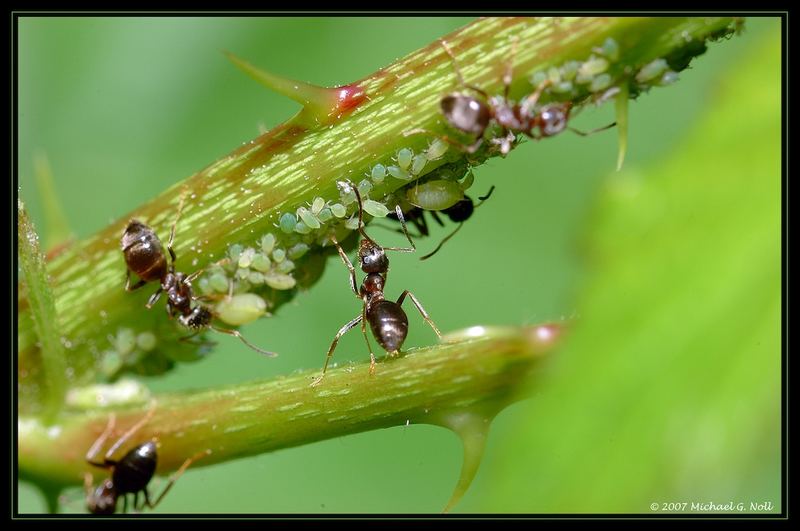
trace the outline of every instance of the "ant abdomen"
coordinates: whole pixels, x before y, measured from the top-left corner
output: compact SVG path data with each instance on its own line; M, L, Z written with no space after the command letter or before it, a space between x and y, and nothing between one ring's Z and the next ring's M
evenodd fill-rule
M398 304L392 301L385 300L381 300L371 304L369 308L367 317L374 336L378 342L387 352L394 353L399 351L408 333L408 319L406 314Z
M134 493L145 489L155 473L157 461L156 445L153 441L149 441L136 447L127 453L119 462L115 467L112 476L112 481L118 492L125 493L132 492Z
M167 274L168 266L161 242L155 233L146 225L137 220L131 220L128 225L121 239L121 246L128 268L132 271L142 280L148 282L159 281Z

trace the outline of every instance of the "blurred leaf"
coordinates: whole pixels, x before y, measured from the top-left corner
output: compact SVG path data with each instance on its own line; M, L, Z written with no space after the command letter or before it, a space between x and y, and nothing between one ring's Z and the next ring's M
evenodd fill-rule
M631 170L610 178L589 224L590 273L579 297L576 330L556 359L552 380L527 407L528 423L519 427L518 437L505 441L493 478L496 484L486 507L493 511L557 512L651 512L651 504L668 502L733 503L773 502L773 511L780 511L781 166L780 161L781 94L780 34L773 34L735 64L707 110L670 159L639 172Z

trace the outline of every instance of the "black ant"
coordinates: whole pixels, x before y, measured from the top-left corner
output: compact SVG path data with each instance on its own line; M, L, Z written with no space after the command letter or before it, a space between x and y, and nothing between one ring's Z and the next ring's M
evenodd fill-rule
M175 482L194 461L211 453L208 449L187 459L170 479L167 485L155 501L151 503L147 486L154 475L157 465L156 441L154 440L138 445L129 451L119 460L112 459L114 452L136 433L149 419L155 411L153 406L145 416L125 433L106 453L102 461L94 461L95 457L115 428L115 414L111 414L107 427L86 454L86 461L91 465L111 471L111 476L94 489L91 473L87 472L84 477L87 508L92 514L112 514L116 512L118 498L123 498L123 513L127 511L128 494L134 494L133 509L138 512L146 506L152 509L162 500ZM139 492L144 494L144 501L139 505Z
M460 85L481 95L482 99L458 92L449 94L443 97L440 102L441 109L448 123L457 130L476 139L471 145L462 145L444 136L443 140L457 145L464 151L471 154L476 152L482 144L486 129L494 122L501 127L501 137L490 139L493 144L499 145L501 155L505 156L511 149L519 132L535 140L556 135L566 129L572 107L572 102L556 102L543 105L537 109L536 105L543 92L552 83L549 79L541 83L532 94L519 103L514 103L507 99L512 79L512 64L510 59L503 77L504 93L502 97L490 97L488 93L476 86L466 84L458 67L456 57L445 41L441 40L441 44L452 60L454 69ZM612 124L587 133L571 128L574 133L584 136L607 129L616 124ZM512 58L516 50L517 40L512 45ZM405 134L412 134L421 130L414 130Z
M176 317L180 324L195 333L182 339L188 339L207 328L239 338L245 345L258 352L268 356L278 356L275 353L263 350L250 343L236 330L219 328L211 324L214 314L209 308L201 304L193 306L192 302L201 299L194 295L191 284L205 269L200 270L188 275L175 271L176 256L172 247L177 223L183 206L183 197L175 220L172 226L167 247L171 260L169 266L160 240L156 234L149 226L135 219L130 221L125 230L121 239L121 247L126 263L126 291L133 291L152 281L160 281L160 287L148 300L146 306L149 310L157 301L163 292L167 292L167 302L166 309L170 318ZM132 270L141 280L131 286L130 274Z
M471 217L475 209L479 207L486 200L490 197L495 188L493 185L485 196L480 196L477 204L467 195L453 205L441 211L427 210L413 205L409 208L403 210L403 215L406 221L411 223L419 232L419 237L425 236L429 236L430 232L425 214L427 212L442 228L445 225L437 213L440 212L445 215L454 223L458 223L458 225L450 234L443 238L436 248L431 252L421 257L420 260L425 260L436 254L448 240L452 238L460 229L465 221ZM399 221L399 218L396 213L390 213L386 217Z
M331 238L349 272L351 289L363 303L362 312L339 330L328 351L322 373L311 385L317 385L322 381L334 351L340 338L359 323L370 353L370 375L375 371L375 357L370 345L366 331L367 321L376 340L391 356L397 355L408 333L408 318L401 306L407 296L441 340L441 333L415 296L409 290L404 290L396 302L384 299L384 287L388 276L389 264L385 251L414 252L416 248L407 230L402 211L398 205L395 210L411 247L382 247L365 233L363 221L363 205L360 193L356 187L348 183L341 183L354 191L358 202L358 230L362 236L358 249L358 262L360 267L367 275L358 290L356 282L356 270L335 237Z

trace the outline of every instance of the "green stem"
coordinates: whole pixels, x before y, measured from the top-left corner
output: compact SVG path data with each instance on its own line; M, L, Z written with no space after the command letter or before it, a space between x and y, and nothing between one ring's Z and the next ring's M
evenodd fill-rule
M297 287L308 287L318 279L331 252L330 235L345 236L342 220L335 218L304 234L277 230L281 217L315 201L341 202L337 181L364 179L378 163L390 166L401 147L422 153L436 136L452 135L439 110L441 96L458 89L452 61L437 41L347 87L366 98L353 107L343 101L332 102L348 112L331 114L337 119L325 126L312 127L309 120L291 120L226 155L194 175L164 191L159 197L123 216L103 230L72 247L48 263L61 329L68 351L67 366L78 385L102 379L101 367L111 346L108 338L125 328L135 334L148 333L159 340L149 359L162 363L154 372L167 370L182 351L177 338L184 334L159 311L143 309L150 290L124 291L125 264L119 249L119 239L130 218L142 219L164 239L168 235L184 192L186 201L175 239L176 269L189 273L223 258L232 243L258 248L261 237L272 233L281 252L307 244L307 252L293 263L291 274L277 277L271 287L251 287L275 309L293 297ZM548 75L572 61L584 61L596 69L601 62L590 60L610 37L619 46L609 53L604 78L579 85L570 93L545 92L542 101L559 98L579 105L619 85L631 85L632 97L661 81L659 76L640 83L636 74L655 60L664 59L678 71L705 50L705 41L732 33L732 18L542 18L485 18L444 37L458 60L465 81L493 94L502 94L505 65L513 58L513 73L509 96L519 99L535 90L530 78L539 71ZM30 306L22 299L19 312L19 364L21 412L35 413L40 402L41 372L37 371L37 333ZM410 182L389 176L373 185L369 199L393 204L398 199L389 195ZM443 158L428 162L415 178L423 176L443 165L464 158L459 150L451 148ZM422 128L434 133L407 136L403 133ZM347 212L351 216L356 206L349 204ZM320 109L307 115L322 116Z
M176 469L188 456L210 449L212 453L192 466L202 466L355 433L411 423L428 423L448 426L461 433L463 426L449 426L443 419L460 418L469 413L500 409L510 401L521 398L515 394L521 383L534 375L545 355L557 346L561 327L553 324L527 328L491 328L448 339L455 342L412 351L397 359L388 359L378 364L374 375L369 375L368 362L331 369L321 384L315 387L310 385L319 370L268 381L259 381L200 391L166 394L158 397L152 417L121 451L156 436L160 442L158 472L163 474ZM86 465L84 454L108 425L109 411L63 415L61 425L47 428L34 418L21 417L19 424L19 475L40 484L61 486L81 483L85 471L98 471ZM116 411L116 428L108 445L144 416L152 404Z
M41 345L38 351L41 357L40 362L37 366L43 386L41 393L43 406L42 415L47 424L53 422L62 407L67 386L67 365L60 338L58 314L57 314L43 256L40 249L38 236L32 222L26 212L22 201L18 199L18 229L17 238L19 263L26 290L27 301L32 310L33 324Z

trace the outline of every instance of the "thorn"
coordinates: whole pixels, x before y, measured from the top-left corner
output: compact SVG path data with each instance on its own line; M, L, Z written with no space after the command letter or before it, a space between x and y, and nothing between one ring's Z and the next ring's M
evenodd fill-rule
M299 103L303 106L303 110L293 119L309 127L317 127L331 124L350 112L366 99L366 95L360 87L354 84L331 88L322 87L276 75L256 67L247 62L230 52L224 51L225 55L241 70L266 87Z
M39 150L34 155L33 166L37 187L44 206L45 214L44 230L42 232L45 236L42 248L48 249L48 254L52 253L55 255L60 253L54 251L60 251L67 247L72 239L72 233L55 187L52 170L47 156L44 151Z
M627 149L628 135L628 101L629 91L627 83L624 82L620 87L620 91L616 96L615 106L616 110L616 122L618 129L618 150L617 171L621 170L625 157Z

